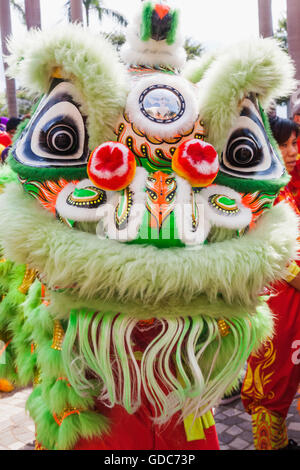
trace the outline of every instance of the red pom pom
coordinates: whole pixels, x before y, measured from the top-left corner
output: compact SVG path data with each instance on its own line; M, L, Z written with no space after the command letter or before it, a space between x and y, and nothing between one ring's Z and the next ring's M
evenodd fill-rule
M187 141L181 144L174 154L172 160L172 168L176 173L189 181L193 187L205 187L211 184L218 174L219 168L218 154L212 145L197 139L192 139L194 140Z
M90 180L99 188L106 190L113 190L117 191L126 188L134 178L136 167L135 155L123 144L115 142L106 142L95 149L92 153L89 160L87 170Z

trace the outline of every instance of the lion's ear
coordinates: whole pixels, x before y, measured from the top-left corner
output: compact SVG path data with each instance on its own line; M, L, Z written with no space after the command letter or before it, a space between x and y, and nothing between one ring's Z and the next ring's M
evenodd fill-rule
M190 60L187 62L181 74L188 80L195 84L199 83L203 78L205 74L215 61L219 53L206 53L199 58Z
M200 97L200 106L201 116L204 121L208 131L208 140L220 153L226 142L228 134L240 114L245 97L255 96L262 107L267 109L273 99L290 95L296 87L294 76L295 71L294 66L288 54L281 49L276 41L272 39L259 39L240 43L236 46L230 48L217 56L207 69L199 85Z
M111 44L102 37L84 29L78 25L70 24L51 31L28 31L21 39L16 37L10 40L9 47L11 55L7 57L9 75L17 79L21 86L25 87L34 94L48 94L52 81L58 79L67 81L74 86L82 115L86 117L86 125L89 138L89 146L93 148L105 141L114 139L113 130L117 117L125 105L127 93L127 73L125 67L120 61L116 52Z

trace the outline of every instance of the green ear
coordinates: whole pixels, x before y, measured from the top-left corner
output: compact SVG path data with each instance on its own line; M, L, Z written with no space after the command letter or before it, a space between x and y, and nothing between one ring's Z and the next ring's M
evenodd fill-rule
M151 34L152 30L151 23L153 8L151 2L148 2L144 5L142 13L141 35L141 40L143 41L147 41L151 38Z
M176 36L178 27L179 19L179 15L178 10L174 10L171 14L172 18L171 23L171 27L169 33L168 33L166 41L168 45L173 45L176 40Z

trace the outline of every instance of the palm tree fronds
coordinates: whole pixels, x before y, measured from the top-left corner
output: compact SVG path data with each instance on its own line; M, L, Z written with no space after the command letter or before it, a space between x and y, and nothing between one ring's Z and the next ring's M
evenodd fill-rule
M24 24L26 24L26 17L24 8L15 0L10 0L10 2L12 6L20 15Z
M124 16L118 12L114 10L105 8L101 7L103 8L99 8L102 10L102 14L104 13L105 15L110 16L118 21L119 24L126 27L128 24L128 22ZM96 8L98 12L98 8L96 6Z

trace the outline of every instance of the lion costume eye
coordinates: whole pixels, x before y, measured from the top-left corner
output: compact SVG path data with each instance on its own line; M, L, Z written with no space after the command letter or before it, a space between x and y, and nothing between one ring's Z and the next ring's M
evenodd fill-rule
M76 152L78 148L78 138L77 129L70 125L69 125L62 122L52 125L45 135L46 142L48 147L53 153L57 153L63 155L70 153Z
M232 134L228 143L227 148L227 157L228 161L231 165L243 168L244 167L254 167L259 164L262 160L263 156L263 148L261 144L256 137L250 130L246 129L240 129Z
M243 103L243 107L240 115L230 133L222 157L220 166L221 172L234 176L253 179L258 178L265 180L279 178L284 174L284 167L275 151L271 145L259 112L255 104L250 98L246 98Z
M21 163L28 166L37 167L61 167L86 165L88 154L87 136L85 126L85 121L80 111L76 98L77 93L75 88L71 83L62 81L58 83L55 80L51 92L41 102L23 134L17 143L14 152L14 158Z

